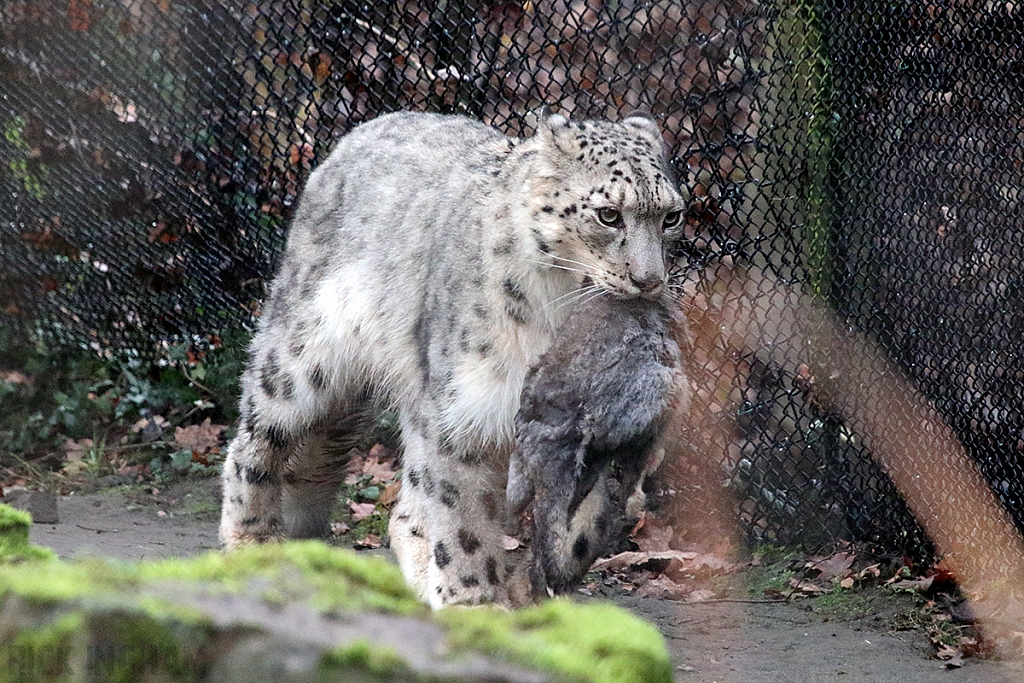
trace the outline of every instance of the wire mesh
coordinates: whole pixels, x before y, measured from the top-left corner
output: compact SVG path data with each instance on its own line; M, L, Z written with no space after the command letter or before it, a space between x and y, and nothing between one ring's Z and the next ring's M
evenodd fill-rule
M682 185L689 195L691 280L724 261L760 272L829 304L849 330L875 340L942 412L1019 525L1024 519L1024 399L1019 341L1024 330L1024 241L1020 237L1022 62L1024 16L1015 3L890 0L516 0L362 2L357 0L8 0L0 6L0 309L5 326L29 330L50 345L147 354L163 341L198 343L227 329L252 328L300 189L310 170L350 127L388 111L410 109L467 114L513 135L531 134L532 114L545 102L568 116L618 118L631 109L646 108L661 122ZM920 552L928 542L890 481L841 417L814 402L811 367L828 367L828 357L782 368L764 348L735 352L726 339L700 330L716 321L694 309L691 378L702 413L691 453L677 458L675 485L688 495L727 484L751 539L821 545L842 537L897 552ZM913 418L896 411L885 417L914 434ZM753 288L754 305L778 305L767 290ZM711 454L711 472L694 464Z

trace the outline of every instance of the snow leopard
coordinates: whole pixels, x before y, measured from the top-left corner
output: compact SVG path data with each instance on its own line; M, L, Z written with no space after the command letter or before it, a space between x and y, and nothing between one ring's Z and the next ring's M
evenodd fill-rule
M385 115L356 127L340 139L331 155L310 175L291 224L279 270L271 283L241 382L240 418L223 467L222 543L227 548L253 542L325 536L350 449L381 405L396 414L402 441L403 482L389 522L390 541L409 585L433 607L490 602L514 606L528 601L527 550L506 537L505 488L521 391L528 370L548 348L573 308L590 297L657 300L665 294L668 250L681 234L685 204L675 182L657 122L641 113L617 121L575 120L543 110L532 137L512 138L489 126L462 116L404 112Z

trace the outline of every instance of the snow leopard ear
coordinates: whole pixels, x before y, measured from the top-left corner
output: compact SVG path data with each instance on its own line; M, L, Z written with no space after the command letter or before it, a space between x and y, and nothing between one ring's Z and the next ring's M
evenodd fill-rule
M568 124L568 119L564 116L553 113L549 106L545 104L540 109L538 113L538 133L552 133L558 129L563 128Z
M554 164L551 171L550 175L559 175L555 169L559 164L558 158L567 155L575 157L579 150L574 138L570 131L568 118L562 115L552 113L545 104L538 113L538 124L536 136L544 149L550 153L544 155L550 163Z
M660 137L661 132L657 122L648 110L644 109L638 109L627 114L622 121L623 124L634 127L641 128L654 133Z

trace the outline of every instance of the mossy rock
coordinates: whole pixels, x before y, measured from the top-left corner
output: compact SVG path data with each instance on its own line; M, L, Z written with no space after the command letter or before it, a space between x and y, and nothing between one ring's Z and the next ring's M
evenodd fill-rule
M14 562L28 560L47 560L55 558L55 554L51 550L32 545L29 541L29 529L32 523L31 516L26 512L15 509L7 505L0 504L0 562Z
M670 682L671 670L662 638L652 626L614 606L557 600L513 613L494 608L452 608L433 615L405 586L398 569L385 561L313 542L292 542L203 555L194 559L125 563L95 560L64 562L15 551L0 564L0 681L206 681L223 683L273 681L531 681ZM18 516L7 518L16 538L22 538Z

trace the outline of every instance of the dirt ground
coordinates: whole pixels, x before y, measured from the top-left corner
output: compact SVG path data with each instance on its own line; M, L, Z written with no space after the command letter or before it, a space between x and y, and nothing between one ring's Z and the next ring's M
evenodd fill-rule
M890 617L901 608L897 598L878 590L866 597L868 608L849 613L826 613L812 608L811 602L765 603L750 601L685 603L618 593L612 596L616 602L656 624L665 636L676 667L675 679L679 683L776 683L834 681L845 683L962 683L1024 683L1024 663L971 659L962 668L950 669L931 657L933 651L922 631L894 631ZM54 525L34 524L30 540L55 549L64 559L90 554L125 559L189 556L217 547L218 491L213 479L180 483L163 490L128 488L70 495L59 499L60 522Z

